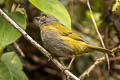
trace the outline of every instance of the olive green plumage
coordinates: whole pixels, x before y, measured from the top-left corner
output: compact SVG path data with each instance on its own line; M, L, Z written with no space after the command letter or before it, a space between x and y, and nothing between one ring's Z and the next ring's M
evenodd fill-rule
M85 41L82 37L75 33L70 30L62 25L62 24L59 23L57 19L50 15L46 15L41 17L40 17L38 22L41 32L41 34L42 42L44 46L53 56L60 57L72 57L73 55L80 56L85 53L88 52L94 51L98 51L106 53L113 53L109 50L104 48L94 46L87 43Z

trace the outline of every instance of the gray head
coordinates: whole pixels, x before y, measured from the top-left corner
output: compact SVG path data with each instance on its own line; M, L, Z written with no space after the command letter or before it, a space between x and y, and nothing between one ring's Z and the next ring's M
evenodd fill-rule
M52 22L57 22L58 20L53 16L49 14L43 14L39 17L35 17L34 20L35 24L41 26L39 27L44 26L50 24Z

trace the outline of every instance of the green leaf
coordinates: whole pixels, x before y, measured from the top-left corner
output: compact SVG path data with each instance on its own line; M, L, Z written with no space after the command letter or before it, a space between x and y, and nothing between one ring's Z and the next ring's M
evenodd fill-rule
M59 20L61 24L65 25L67 28L71 29L71 20L69 14L64 6L57 0L29 0L32 4L45 13L53 15Z
M15 52L9 52L7 53L6 53L0 57L0 80L27 80L27 78L24 72L22 71L23 67L21 62L19 58L16 54Z
M116 1L112 8L112 11L116 11L116 10L120 5L120 0L116 0Z
M18 37L19 39L21 35L15 28L14 29L12 25L1 16L0 17L0 50L3 50L4 47L12 43L18 39ZM19 26L20 24L20 28L21 26L24 30L26 27L26 19L25 14L23 14L19 12L15 12L11 13L7 13L11 19L12 18Z

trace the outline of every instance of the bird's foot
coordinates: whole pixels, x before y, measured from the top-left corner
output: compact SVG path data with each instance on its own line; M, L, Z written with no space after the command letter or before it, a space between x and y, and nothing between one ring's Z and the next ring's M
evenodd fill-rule
M72 58L67 68L68 69L70 69L72 64L75 59L75 56L72 56Z

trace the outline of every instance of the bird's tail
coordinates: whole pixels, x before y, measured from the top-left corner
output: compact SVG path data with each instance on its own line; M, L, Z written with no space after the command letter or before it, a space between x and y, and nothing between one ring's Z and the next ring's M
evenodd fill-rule
M89 48L95 51L99 51L104 53L108 53L108 54L112 55L113 52L112 51L105 48L95 46L91 45L88 45L88 49Z

